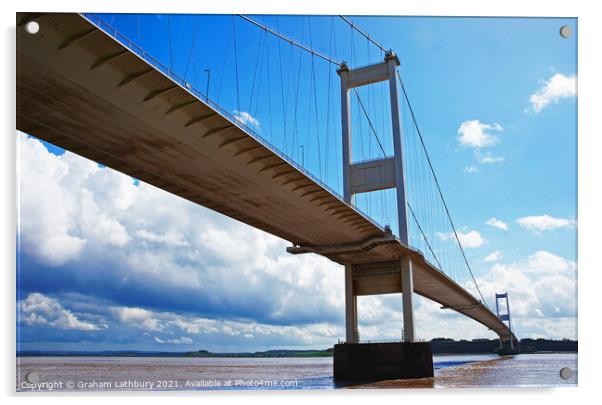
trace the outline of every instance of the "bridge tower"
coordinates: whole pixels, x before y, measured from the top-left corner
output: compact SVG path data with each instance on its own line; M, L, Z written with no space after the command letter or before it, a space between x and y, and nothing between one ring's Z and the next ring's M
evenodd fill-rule
M433 375L431 345L424 342L415 343L413 303L413 285L412 262L410 256L402 255L398 261L365 265L345 264L345 277L346 343L335 346L334 367L334 379L365 379L412 378L429 377ZM398 57L391 50L385 54L384 62L353 69L343 63L338 70L341 86L341 104L344 201L352 205L356 194L394 188L396 191L399 239L404 245L409 246L405 178L403 166L403 137L399 105L399 92L397 76L397 68L400 64ZM350 91L355 88L388 80L389 88L394 156L356 163L352 162L352 150L351 107ZM364 295L389 293L402 292L403 328L403 343L379 344L360 343L357 314L357 295ZM380 283L374 279L387 277L388 283ZM374 358L381 358L381 363L376 364Z
M396 188L399 234L399 238L404 245L409 246L404 169L403 171L403 145L396 70L400 63L398 57L389 50L383 62L352 70L344 64L338 71L341 81L343 177L344 200L352 205L356 194L392 188ZM350 90L357 87L368 85L388 80L389 87L394 153L394 157L374 160L353 164L352 159L351 110ZM412 262L408 257L402 257L399 264L401 280L403 311L403 341L414 342ZM346 316L346 337L348 343L359 343L359 335L357 328L357 296L353 290L353 277L354 269L352 265L345 266Z
M509 301L507 292L502 293L495 293L496 303L496 314L501 321L508 323L508 327L510 331L510 336L509 340L510 352L515 350L511 319ZM505 300L505 313L500 313L500 309L499 300ZM500 351L503 352L507 351L504 347L504 341L500 336Z

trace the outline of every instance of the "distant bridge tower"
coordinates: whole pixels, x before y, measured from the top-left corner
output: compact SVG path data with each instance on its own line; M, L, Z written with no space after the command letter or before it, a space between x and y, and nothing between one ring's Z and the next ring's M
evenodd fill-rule
M409 246L405 181L403 166L403 145L401 120L399 108L399 93L396 69L400 64L398 57L390 50L386 54L383 62L354 69L350 69L347 65L343 64L338 71L341 81L342 137L344 201L352 205L355 194L396 188L399 233L398 237L404 245ZM388 80L389 88L394 153L393 157L379 159L356 163L352 163L351 108L350 89ZM409 256L402 256L399 262L392 265L393 271L400 275L403 309L403 341L414 342L413 297L413 285L412 264ZM347 343L359 343L359 336L357 325L357 304L356 277L363 270L352 265L345 265L346 334ZM374 295L386 291L372 291Z
M508 323L508 328L512 334L512 328L510 310L509 302L508 297L508 292L502 293L495 293L496 303L496 314L500 320ZM500 313L499 300L504 300L505 298L506 307L506 313ZM514 347L514 340L511 336L510 341L510 347L513 351ZM502 341L500 338L500 345L502 348Z

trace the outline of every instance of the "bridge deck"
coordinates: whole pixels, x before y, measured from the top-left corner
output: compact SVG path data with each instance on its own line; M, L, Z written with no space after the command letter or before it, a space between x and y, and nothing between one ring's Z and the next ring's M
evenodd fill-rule
M198 97L184 85L172 78L78 14L44 14L36 17L42 28L37 35L29 35L19 26L17 34L17 129L105 165L179 196L287 240L303 248L331 246L321 254L338 263L347 264L383 263L399 260L401 255L413 255L415 292L472 318L504 337L509 337L508 327L463 288L426 261L421 253L402 244L286 158L218 107ZM20 13L18 18L24 22L29 16Z

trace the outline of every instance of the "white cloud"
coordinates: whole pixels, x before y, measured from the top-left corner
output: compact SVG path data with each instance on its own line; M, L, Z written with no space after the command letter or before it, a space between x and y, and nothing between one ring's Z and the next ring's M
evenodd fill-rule
M479 232L475 231L471 231L465 232L457 231L457 235L463 248L477 248L483 245L487 240L483 239ZM456 238L453 232L447 233L436 232L437 237L438 237L442 240L452 240Z
M245 125L249 126L254 127L257 129L261 128L260 127L260 123L258 119L253 116L249 113L244 111L239 111L235 110L234 113L234 117L239 121Z
M129 241L129 236L124 226L114 218L107 215L105 212L101 211L94 199L93 193L87 189L79 190L80 195L78 200L80 209L79 218L79 230L86 240L99 240L112 246L121 247L125 246Z
M162 344L170 344L181 345L183 344L188 345L193 344L193 340L191 338L187 337L183 337L172 339L168 339L164 340L156 336L152 339L157 343Z
M75 172L79 172L81 177L95 170L89 165L81 165L77 167L70 167L70 163L63 158L49 154L45 148L39 141L20 135L18 139L19 145L19 166L17 172L19 188L19 208L18 231L21 236L21 247L36 246L32 253L54 267L76 258L86 244L85 240L73 231L76 226L75 218L78 209L70 192L61 186L61 181L68 178ZM45 196L43 204L38 201L41 196Z
M49 153L38 140L19 134L18 139L20 152L18 169L19 195L18 232L21 236L20 247L51 266L58 266L79 259L86 247L94 249L106 245L123 248L129 241L129 236L125 227L117 218L119 214L125 212L138 193L130 178L107 169L102 169L95 163L70 153L57 156ZM121 197L115 196L114 192L119 192Z
M504 222L495 218L496 217L493 217L488 220L485 223L490 226L496 228L506 231L508 230L508 226L507 223Z
M286 242L143 183L136 187L129 177L98 165L68 152L59 157L49 154L39 141L21 135L20 204L21 248L43 265L56 265L78 260L78 266L66 266L56 269L68 275L64 280L79 280L79 285L60 285L61 291L77 291L85 296L114 302L104 312L122 328L132 327L137 337L146 333L149 340L154 336L166 342L183 334L198 343L214 339L216 351L223 347L221 342L225 336L280 346L329 346L339 338L344 338L344 285L342 267L316 255L293 256L285 253ZM444 336L459 338L489 336L490 332L472 320L440 309L437 304L417 297L417 323L421 338ZM362 338L382 339L399 337L401 325L401 301L398 294L372 298L365 304L359 303ZM59 323L86 328L104 328L98 321L91 322L86 311L72 313L76 321ZM458 234L466 248L486 243L477 231ZM116 234L88 229L96 223L85 217L96 212ZM72 250L65 249L61 238L66 235L81 241L81 246ZM553 261L544 255L538 255L548 269ZM161 311L147 307L149 302L161 303ZM82 282L94 287L86 292L79 291ZM62 250L60 256L51 250L54 243ZM101 289L110 291L110 296L101 296ZM559 260L555 267L565 266Z
M172 232L160 235L153 232L142 229L136 231L135 235L140 238L152 242L159 243L163 243L167 245L178 246L189 246L189 244L181 233L176 232Z
M482 325L467 317L449 309L441 309L441 305L415 294L414 299L415 333L417 338L427 340L437 337L448 337L456 339L467 339L487 337L496 338L495 334ZM400 339L403 322L402 318L401 295L390 294L392 295L368 296L358 296L358 315L360 334L360 339L367 340Z
M576 225L576 221L572 219L557 218L544 214L546 215L534 216L530 216L518 218L516 221L520 226L524 228L532 231L537 234L546 231L565 228L571 228Z
M228 320L218 320L189 315L184 315L171 312L160 312L134 307L111 307L110 311L119 323L148 331L161 332L169 335L183 332L190 335L199 336L201 340L205 339L208 335L233 337L258 338L274 337L290 339L298 344L319 344L330 345L333 340L344 337L345 332L342 326L323 322L300 325L270 325L246 319ZM195 341L190 337L169 338L154 336L153 340L160 344L191 344Z
M540 338L542 337L550 339L562 339L566 338L577 339L577 317L572 317L543 318L539 317L529 318L521 318L518 327L521 329L520 338Z
M465 248L475 248L479 247L485 243L485 240L481 236L479 232L475 231L470 231L466 233L457 232L461 245Z
M185 310L211 313L222 311L232 317L254 316L263 321L278 322L311 322L342 319L344 312L343 273L340 266L323 257L312 255L291 255L286 253L287 242L144 183L137 185L129 177L68 152L58 157L49 153L39 140L19 134L21 168L19 172L20 194L19 230L20 242L19 251L30 256L41 266L58 266L77 261L78 266L60 267L64 278L74 285L60 287L65 290L98 284L98 288L88 292L102 299L125 300L134 306L152 301L175 305ZM160 323L145 319L139 322L146 331L160 332ZM201 298L181 303L183 294L193 294ZM123 198L117 200L113 188L120 190ZM135 314L125 313L122 317L131 317Z
M486 298L492 298L496 292L508 291L513 322L519 336L535 336L576 338L576 330L569 327L575 324L577 314L576 301L576 266L574 262L546 251L538 251L523 260L508 264L497 263L484 275L477 278L477 283Z
M571 275L576 269L576 265L574 262L546 251L538 251L529 257L528 264L524 269L526 272L538 274L546 273L552 275L561 274L568 271Z
M160 332L164 331L165 327L159 319L155 317L153 312L141 308L125 307L118 307L116 308L111 308L111 312L116 316L118 321L143 330L148 331Z
M503 129L500 125L496 123L492 125L482 123L478 120L467 120L462 123L458 129L458 140L461 145L467 147L480 148L493 145L498 142L498 138L490 133L491 130L496 131L502 131Z
M510 302L514 325L520 337L551 337L555 338L574 337L575 293L575 263L545 251L539 251L521 261L507 265L496 263L487 274L476 280L491 305L495 292L506 291L510 292ZM229 336L243 338L251 336L258 339L271 338L283 339L287 337L298 344L328 345L338 338L344 338L345 331L342 324L320 323L305 325L271 325L258 323L251 320L217 320L171 313L128 308L127 312L158 320L163 332L174 334L181 332L189 334L196 341L195 335L202 341L209 335L218 337ZM430 339L434 337L471 338L495 336L483 326L451 310L442 310L439 304L418 296L415 299L415 315L418 336L422 339ZM400 295L358 296L358 315L361 340L399 339L402 323ZM160 344L179 344L167 338L158 337Z
M18 302L18 315L19 321L29 325L47 325L55 328L64 329L84 330L88 331L105 329L106 325L98 325L88 322L82 321L70 311L66 309L55 299L51 298L39 293L30 293L26 299Z
M491 153L481 154L478 150L476 151L475 152L475 157L477 160L479 164L488 164L499 163L504 161L504 157L500 156L494 156L493 157Z
M495 251L487 255L483 260L486 262L494 262L500 260L502 257L502 253L499 251Z
M544 81L543 86L530 96L530 108L525 109L525 113L531 112L536 114L551 104L557 103L563 99L575 97L577 88L576 76L565 76L559 73L555 73L549 80Z
M464 170L465 173L477 173L479 172L479 168L475 165L472 165L465 167Z

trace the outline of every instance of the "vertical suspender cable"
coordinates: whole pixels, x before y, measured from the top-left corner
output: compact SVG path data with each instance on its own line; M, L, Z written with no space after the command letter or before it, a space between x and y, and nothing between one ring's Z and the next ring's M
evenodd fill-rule
M270 70L270 64L271 58L270 60L269 45L269 38L266 33L266 56L267 70L268 102L269 117L270 127L270 142L273 142L273 130L272 109L271 91L272 87L271 85Z
M248 111L246 111L250 114L251 112L254 93L257 74L262 48L263 42L262 32L260 32L260 38L258 43L256 59L252 83Z
M282 57L281 52L280 41L278 41L278 52L280 80L281 94L282 108L283 118L284 140L284 144L285 146L284 150L286 150L287 140L287 117L285 103L284 89L283 80ZM280 17L276 16L276 24L279 31L279 18Z
M170 65L170 70L174 71L173 70L173 55L172 36L172 35L171 15L168 15L168 33L169 45Z
M323 180L322 177L321 147L320 136L319 127L320 129L319 123L317 93L317 80L315 70L315 57L312 53L311 58L312 77L314 98L314 105L316 121L316 136L317 142L318 162L318 166L319 178ZM311 31L310 17L308 17L308 26L310 46L313 48L312 34Z
M193 33L193 38L191 48L189 54L187 63L186 68L184 74L184 80L186 80L187 73L188 71L192 56L192 52L195 46L198 27L200 18L200 16L197 16L197 18L195 26Z
M469 264L465 253L459 239L456 229L454 225L447 205L443 196L441 188L435 173L424 143L424 141L419 128L404 85L398 72L397 71L397 76L409 109L411 117L415 126L431 172L433 176L437 190L442 202L455 237L461 252L464 262L469 270L472 279L484 305L486 305L486 302L476 282L476 280Z
M235 70L236 92L237 110L240 114L240 95L239 86L238 65L237 52L237 48L236 29L235 16L232 16L233 39L234 50Z

